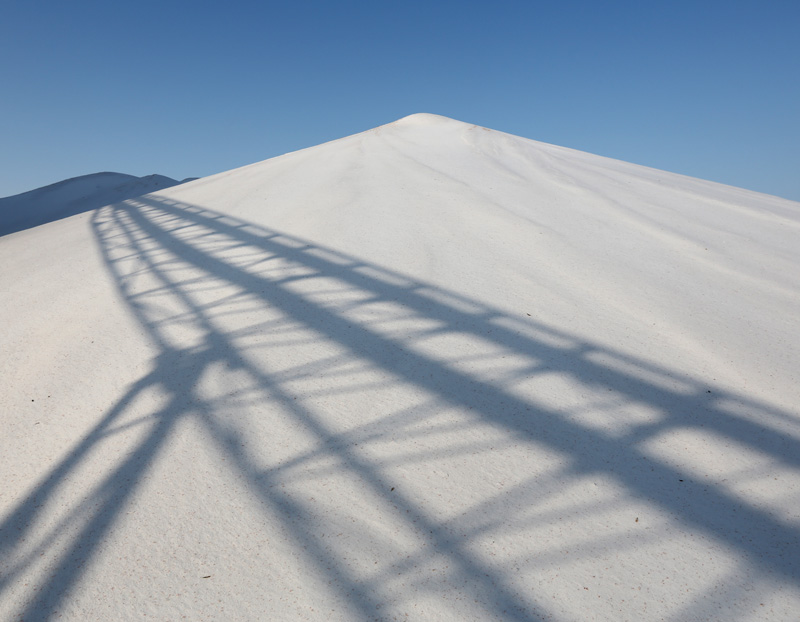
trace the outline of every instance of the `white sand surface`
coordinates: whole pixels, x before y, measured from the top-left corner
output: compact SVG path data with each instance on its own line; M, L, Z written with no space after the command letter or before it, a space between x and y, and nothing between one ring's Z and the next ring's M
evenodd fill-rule
M666 620L798 620L800 596L800 204L532 141L433 115L415 115L370 131L0 238L0 620Z

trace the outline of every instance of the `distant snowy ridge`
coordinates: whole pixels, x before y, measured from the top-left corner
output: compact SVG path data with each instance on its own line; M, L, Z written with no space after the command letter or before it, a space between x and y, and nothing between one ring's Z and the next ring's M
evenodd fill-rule
M104 206L108 204L133 198L184 183L162 175L154 174L141 177L113 172L101 172L72 178L16 195L0 199L0 236L9 234Z

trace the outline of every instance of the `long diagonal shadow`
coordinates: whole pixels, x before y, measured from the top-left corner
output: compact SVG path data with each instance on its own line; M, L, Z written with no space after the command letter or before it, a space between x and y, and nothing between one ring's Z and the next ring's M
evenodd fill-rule
M379 575L364 580L323 543L309 506L278 485L317 455L303 452L276 467L265 469L245 449L244 431L220 415L232 398L209 399L196 390L201 377L214 364L248 377L255 390L279 404L338 464L385 504L387 513L428 535L434 554L448 558L456 575L491 614L514 620L553 619L553 615L536 595L522 593L505 574L473 553L469 535L459 534L394 485L383 465L365 457L362 447L389 427L402 432L411 421L444 407L456 407L524 442L546 447L569 460L568 475L601 474L623 486L630 496L656 505L680 522L737 552L753 567L795 582L800 576L800 530L713 483L702 482L642 449L645 442L671 429L704 429L791 468L800 467L800 444L793 415L721 390L665 370L532 321L523 322L500 311L316 245L197 207L149 196L102 209L94 216L93 226L107 266L130 309L161 353L152 372L135 384L89 434L0 526L0 554L14 554L61 484L93 450L138 393L156 384L170 397L165 407L154 415L155 424L129 456L114 467L92 494L97 506L23 612L22 618L45 619L75 589L106 534L167 441L178 419L189 416L200 422L212 442L304 549L310 561L325 572L342 597L365 618L373 619L386 603L388 589ZM309 333L347 353L347 357L424 392L431 399L430 411L396 412L346 435L336 431L318 405L290 388L297 378L342 375L337 391L359 392L361 385L346 382L354 372L333 355L280 371L267 372L257 351L259 336L272 335L272 344L304 343ZM661 413L660 419L634 426L624 435L614 435L582 423L517 390L514 382L541 374L559 374L585 387L609 391L621 402L642 404ZM459 363L433 355L420 345L427 338L465 335L526 361L506 377L490 379ZM401 311L409 328L394 331L385 317L362 312L382 305ZM0 582L0 593L34 561L23 557ZM174 331L176 327L191 327L191 340ZM481 450L467 445L449 451L471 453ZM58 540L61 526L48 536L47 542ZM489 512L493 500L473 512ZM241 315L252 320L226 324ZM297 338L297 326L307 333Z
M573 458L579 472L609 472L643 498L656 502L735 547L746 550L762 563L795 578L800 570L800 532L726 494L684 479L685 474L653 460L628 443L566 421L563 416L523 401L501 389L444 366L321 307L313 305L286 287L287 280L272 281L243 271L203 252L158 226L141 211L130 211L131 217L143 232L157 240L176 256L222 280L236 284L282 310L291 317L331 337L364 358L444 398L448 403L461 405L524 436L549 445ZM692 394L677 392L595 362L588 355L602 348L579 342L573 352L547 343L531 341L497 324L500 313L486 308L471 313L425 295L420 285L398 286L364 274L357 260L343 266L320 257L311 244L287 244L275 233L260 238L224 218L201 210L186 210L145 199L143 204L254 246L310 269L306 274L291 279L332 277L375 296L369 300L393 300L423 316L442 323L451 331L472 333L537 360L546 360L550 370L567 373L587 385L599 384L655 407L669 415L658 428L682 426L704 427L747 446L755 444L757 449L791 465L800 465L800 441L723 410L710 403L705 385L697 386ZM721 402L729 396L716 389L713 402ZM721 522L734 529L720 531ZM676 483L665 490L663 482ZM656 432L648 425L650 436Z

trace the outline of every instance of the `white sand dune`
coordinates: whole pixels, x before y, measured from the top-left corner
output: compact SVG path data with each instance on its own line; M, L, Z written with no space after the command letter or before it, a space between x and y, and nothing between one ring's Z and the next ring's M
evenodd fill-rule
M0 199L0 236L26 229L114 203L174 186L181 182L161 175L149 175L142 177L110 172L103 172L72 178L20 194Z
M800 326L800 204L548 145L431 115L415 115L370 131L0 238L0 372L3 378L0 471L0 618L12 620L670 620L797 620L800 604Z

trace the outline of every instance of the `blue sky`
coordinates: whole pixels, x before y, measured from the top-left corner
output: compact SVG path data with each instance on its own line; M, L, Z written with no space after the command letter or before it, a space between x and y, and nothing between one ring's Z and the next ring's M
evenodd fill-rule
M280 2L32 2L5 0L0 17L0 196L7 196L73 176L107 170L140 175L158 173L177 178L208 175L365 130L415 112L431 112L550 143L800 200L800 4L797 0L601 2L339 1Z

